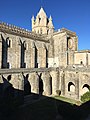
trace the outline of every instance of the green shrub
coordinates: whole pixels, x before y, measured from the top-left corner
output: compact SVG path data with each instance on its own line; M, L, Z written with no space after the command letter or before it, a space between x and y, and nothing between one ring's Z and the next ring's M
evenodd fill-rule
M82 102L86 102L90 100L90 91L88 92L87 92L81 96L81 100Z

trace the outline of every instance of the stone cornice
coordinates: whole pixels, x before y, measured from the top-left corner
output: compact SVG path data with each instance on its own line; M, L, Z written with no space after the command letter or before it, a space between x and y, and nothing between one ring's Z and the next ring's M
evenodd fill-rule
M0 30L1 32L5 32L11 34L18 35L22 37L30 38L38 41L49 42L47 38L42 35L38 34L40 35L34 33L30 31L16 26L12 25L2 22L0 22Z
M23 73L27 73L40 72L47 72L54 71L58 71L58 68L54 68L52 67L50 68L24 68L10 69L0 69L0 75L7 74L14 74Z

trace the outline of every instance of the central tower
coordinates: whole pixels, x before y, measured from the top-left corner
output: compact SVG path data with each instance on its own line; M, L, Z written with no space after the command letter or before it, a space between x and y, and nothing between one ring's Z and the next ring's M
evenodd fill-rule
M43 8L41 6L41 8L36 17L36 20L33 15L32 20L32 31L38 34L46 34L53 33L54 29L54 27L52 22L52 18L50 15L50 18L48 18Z

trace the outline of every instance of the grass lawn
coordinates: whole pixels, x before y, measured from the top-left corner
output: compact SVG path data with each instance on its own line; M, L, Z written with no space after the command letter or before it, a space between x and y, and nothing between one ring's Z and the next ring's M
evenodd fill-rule
M72 104L81 105L81 102L73 99L68 98L61 96L55 96L52 98L59 100L69 103L72 103L70 104L74 105Z

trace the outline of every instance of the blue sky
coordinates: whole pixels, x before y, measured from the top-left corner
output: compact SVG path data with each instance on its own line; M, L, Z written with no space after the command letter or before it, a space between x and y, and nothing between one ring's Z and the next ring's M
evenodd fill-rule
M0 3L0 21L6 22L24 28L32 30L31 29L31 19L32 15L36 15L40 8L42 6L46 12L48 17L49 17L51 13L53 20L53 22L56 30L63 27L76 32L79 40L79 50L82 49L90 49L90 0L1 0Z

